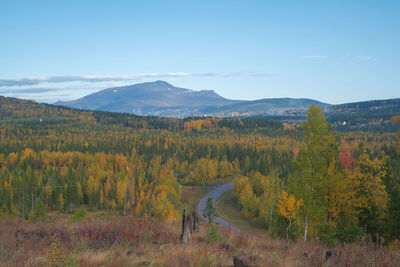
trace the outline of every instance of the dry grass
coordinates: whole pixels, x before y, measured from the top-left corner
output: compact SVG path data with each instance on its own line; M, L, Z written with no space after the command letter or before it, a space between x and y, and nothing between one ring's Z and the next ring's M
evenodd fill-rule
M198 186L183 186L182 189L182 201L183 205L181 209L186 209L186 210L189 214L194 211L197 212L197 206L200 200L204 195L210 191L210 189L206 187Z
M218 215L235 226L239 228L243 231L260 235L266 235L266 230L259 225L251 222L242 216L240 211L237 206L237 204L234 198L232 191L226 191L221 197L217 199L216 204L216 208Z
M283 240L275 239L262 235L251 233L236 233L220 228L223 240L213 243L206 242L208 228L206 224L201 224L201 232L193 236L192 242L186 246L179 243L180 222L168 224L162 221L151 219L141 219L104 214L98 213L89 213L88 218L79 223L69 223L66 215L61 216L60 220L56 219L50 222L32 224L14 219L0 219L0 266L49 266L48 254L53 249L55 253L62 251L66 257L65 263L58 262L59 266L220 266L233 266L232 256L238 256L247 260L254 266L399 266L400 258L399 250L390 250L378 244L363 242L334 248L336 253L329 261L325 261L325 253L329 248L316 241L305 244L301 242L292 242L288 244ZM54 233L61 246L52 246Z

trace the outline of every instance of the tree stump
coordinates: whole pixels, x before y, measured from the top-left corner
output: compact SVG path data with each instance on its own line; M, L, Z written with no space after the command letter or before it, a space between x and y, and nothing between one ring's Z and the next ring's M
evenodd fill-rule
M240 259L239 257L235 256L233 258L234 267L250 267L250 266L249 262L245 259Z
M198 233L199 231L199 219L196 213L196 212L193 211L192 215L193 221L193 231L194 233Z
M182 222L182 232L180 236L180 239L181 243L187 243L191 241L192 226L192 222L190 216L191 215L186 216L186 210L183 211Z

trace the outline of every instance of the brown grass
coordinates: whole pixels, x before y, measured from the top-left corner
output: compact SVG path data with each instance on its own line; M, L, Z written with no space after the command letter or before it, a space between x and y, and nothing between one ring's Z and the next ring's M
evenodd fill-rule
M238 207L233 195L232 191L226 191L221 197L217 199L216 204L216 209L219 216L227 221L233 225L239 228L243 231L260 235L267 235L266 230L259 225L252 222L243 217Z
M189 214L194 211L197 212L197 206L200 200L206 193L210 191L211 190L206 187L198 186L183 186L182 189L182 201L183 205L180 210L186 209L186 210Z
M88 213L88 218L79 223L69 223L66 215L47 223L35 223L31 224L17 219L0 219L0 266L51 266L47 256L52 249L62 251L66 256L66 263L58 262L59 266L205 266L233 266L232 256L238 256L247 260L254 266L399 266L400 254L398 249L388 249L382 245L365 242L334 247L336 253L329 261L325 261L325 253L329 248L317 241L312 241L305 244L301 242L290 242L252 233L236 233L223 229L219 229L224 239L215 243L206 242L206 235L209 227L205 224L201 224L200 233L194 235L191 243L187 245L180 244L179 240L180 222L168 224L159 220L144 218L123 217L114 214L108 217L101 213ZM54 233L61 247L54 246Z

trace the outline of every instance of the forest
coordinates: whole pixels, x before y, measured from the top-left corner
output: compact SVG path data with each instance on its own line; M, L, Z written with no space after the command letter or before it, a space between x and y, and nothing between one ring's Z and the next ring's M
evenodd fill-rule
M397 135L368 132L348 132L341 134L333 131L331 125L327 123L321 109L312 104L307 113L307 119L302 126L304 133L302 141L298 143L294 153L290 174L284 175L278 170L274 170L266 175L257 171L253 171L248 174L236 179L234 192L239 206L243 215L247 218L264 226L270 234L297 238L301 237L305 241L311 237L317 237L324 242L331 244L337 242L351 242L359 240L363 236L375 241L399 239L400 190L399 167L399 143L400 131ZM392 119L392 124L398 124L400 117L395 115Z
M327 122L322 110L313 105L309 109L305 123L285 124L260 118L247 119L231 118L191 118L179 119L141 116L107 112L77 110L12 98L0 97L0 190L1 216L13 216L32 221L46 220L47 213L51 211L70 213L83 206L91 210L110 210L139 217L152 217L175 221L179 220L182 204L182 185L211 185L230 180L235 180L234 194L237 206L245 218L261 226L272 236L308 239L316 237L326 243L355 241L366 235L374 242L383 239L390 241L400 238L400 149L398 127L400 116L393 116L390 131L337 131Z

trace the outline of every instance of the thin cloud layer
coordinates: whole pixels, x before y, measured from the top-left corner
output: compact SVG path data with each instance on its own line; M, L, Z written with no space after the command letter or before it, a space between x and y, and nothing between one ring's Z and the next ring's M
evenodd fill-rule
M193 74L181 72L177 72L175 73L150 73L138 74L116 75L94 75L72 76L65 76L43 77L31 77L11 79L0 79L0 87L5 87L29 85L37 85L43 83L54 83L77 82L77 81L90 82L115 81L132 80L143 78L159 78L176 77L199 76L208 76L213 75L209 73L199 74Z
M171 78L196 77L221 77L225 78L246 75L253 77L267 77L275 75L275 73L250 71L252 72L214 73L216 72L194 73L179 72L163 73L147 73L137 74L115 75L92 75L70 76L33 77L13 78L4 78L0 79L0 94L5 96L39 100L39 101L52 102L59 100L72 100L97 91L107 88L123 86L136 83L140 80Z
M27 86L37 85L45 83L49 84L52 83L83 82L95 82L118 81L123 81L136 80L146 78L174 78L194 76L205 77L233 77L242 75L248 72L222 73L215 73L211 72L203 73L196 73L174 72L171 73L149 73L137 74L115 75L93 75L71 76L64 76L42 77L30 77L18 78L0 79L0 87ZM254 77L269 76L275 75L273 73L263 72L250 72L249 74Z

